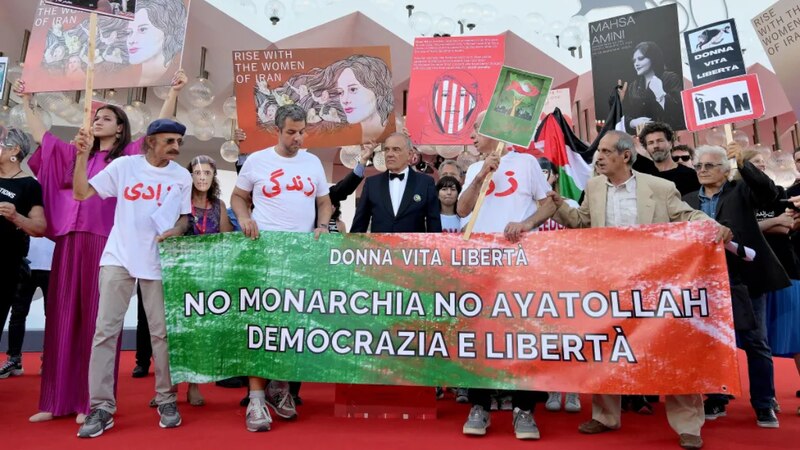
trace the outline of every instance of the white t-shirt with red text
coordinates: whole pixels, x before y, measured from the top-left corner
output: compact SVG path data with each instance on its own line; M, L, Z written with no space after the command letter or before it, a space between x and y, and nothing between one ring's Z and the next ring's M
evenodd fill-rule
M315 220L316 214L316 198L328 195L329 189L324 169L318 157L301 149L294 157L288 158L281 156L275 151L275 146L252 154L246 160L237 179L236 187L251 193L254 206L252 218L258 226L259 230L276 231L310 232L316 228Z
M478 217L472 232L503 232L507 224L511 222L521 222L535 213L537 209L537 201L545 199L547 194L551 189L536 158L529 154L510 152L501 157L499 167L494 174ZM482 168L485 162L479 161L469 166L461 195L466 191ZM470 217L462 217L462 226L466 226Z
M149 164L144 155L118 157L103 170L89 180L90 184L101 198L117 197L117 201L114 219L114 223L100 261L100 266L121 266L128 270L132 277L148 280L161 280L161 267L156 239L158 232L151 216L161 207L170 190L179 189L179 202L172 202L164 206L180 209L173 212L176 217L181 214L190 214L191 208L192 176L185 168L174 162L170 162L166 167L160 168Z

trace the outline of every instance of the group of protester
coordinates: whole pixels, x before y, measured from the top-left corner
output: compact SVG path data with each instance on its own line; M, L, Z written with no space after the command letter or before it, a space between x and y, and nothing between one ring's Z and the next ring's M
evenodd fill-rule
M155 373L156 405L161 428L180 426L176 387L170 379L163 293L157 243L169 237L239 231L256 240L261 232L286 231L320 234L347 231L340 217L339 204L358 189L377 143L364 146L358 166L345 178L330 187L320 159L303 149L307 114L299 105L284 105L276 110L277 145L252 154L242 165L231 199L231 217L221 198L214 159L204 156L195 157L186 169L176 164L186 127L169 118L187 76L178 71L159 119L150 124L145 137L132 141L126 113L113 105L97 109L91 129L81 129L71 144L45 131L20 80L13 88L23 99L31 136L13 128L4 137L0 159L0 232L8 250L1 260L0 319L12 311L9 358L0 370L0 377L22 375L21 342L30 296L16 295L28 267L29 236L46 236L55 242L49 281L39 411L30 418L33 423L76 413L80 437L97 437L114 425L120 342L124 314L138 285L140 312L145 314ZM754 260L746 263L740 254L727 253L736 335L747 356L751 401L759 427L778 428L772 355L794 357L800 371L800 270L794 233L799 228L800 184L787 190L775 185L764 172L763 155L743 151L738 144L692 148L674 146L675 135L665 123L649 123L637 137L610 130L599 140L594 167L597 175L588 181L581 204L561 197L557 191L557 168L548 160L505 148L497 154L498 142L478 133L483 114L479 114L471 139L483 158L464 173L450 161L439 166L439 181L410 167L414 147L407 133L391 133L382 144L387 172L366 178L349 232L362 233L461 232L470 219L485 181L493 185L475 221L474 232L501 233L513 243L529 232L562 228L607 227L696 220L716 221L716 243L734 241L757 252ZM700 448L703 421L724 417L728 396L698 393L664 397L668 419L683 448ZM272 425L271 408L280 418L295 419L298 384L249 376L245 425L248 431L268 431ZM534 416L535 403L544 402L550 410L561 409L562 394L518 390L500 394L511 405L514 433L519 440L541 438ZM593 395L591 419L579 426L580 433L595 434L620 429L623 398L615 395ZM483 436L489 426L494 392L483 389L469 389L461 396L472 404L462 433ZM580 412L580 401L576 393L565 393L565 411ZM193 405L204 404L197 386L189 385L188 400ZM134 377L148 373L149 357L140 359ZM20 163L39 145L27 161L36 178L26 175ZM302 189L285 189L286 180L302 180ZM648 403L644 397L638 398L637 410ZM740 174L729 181L732 169Z

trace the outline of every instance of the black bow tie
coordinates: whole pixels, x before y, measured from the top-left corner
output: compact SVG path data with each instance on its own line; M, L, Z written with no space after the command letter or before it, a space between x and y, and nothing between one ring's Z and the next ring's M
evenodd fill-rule
M405 177L405 173L398 173L400 174L394 173L389 173L389 177L390 181L396 178L400 180L401 181L403 181Z

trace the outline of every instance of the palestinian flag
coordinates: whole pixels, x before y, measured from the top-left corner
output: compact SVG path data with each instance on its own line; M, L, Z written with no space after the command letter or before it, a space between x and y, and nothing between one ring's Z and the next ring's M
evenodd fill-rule
M560 109L556 108L553 113L547 115L542 122L536 132L534 139L534 146L559 169L559 192L564 198L568 198L578 201L592 173L590 165L593 152L589 152L589 147L574 134L569 124L562 114Z
M622 103L615 86L613 95L610 99L610 111L606 120L594 141L589 145L582 141L573 133L571 125L558 108L544 118L536 132L531 147L517 150L538 156L544 156L551 160L559 170L559 192L564 197L579 200L588 180L592 175L591 163L600 140L608 130L620 129L623 117Z

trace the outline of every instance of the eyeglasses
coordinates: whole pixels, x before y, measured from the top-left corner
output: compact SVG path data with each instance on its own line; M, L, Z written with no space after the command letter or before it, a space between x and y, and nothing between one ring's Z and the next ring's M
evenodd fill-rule
M672 159L675 163L683 161L683 162L687 162L691 160L691 156L690 155L686 155L674 156L673 154Z
M696 163L698 164L694 164L694 166L695 170L699 172L704 170L706 171L710 171L717 167L723 166L723 163Z
M184 142L182 138L167 138L162 141L163 144L170 145L176 144L176 142L179 147L183 146Z

